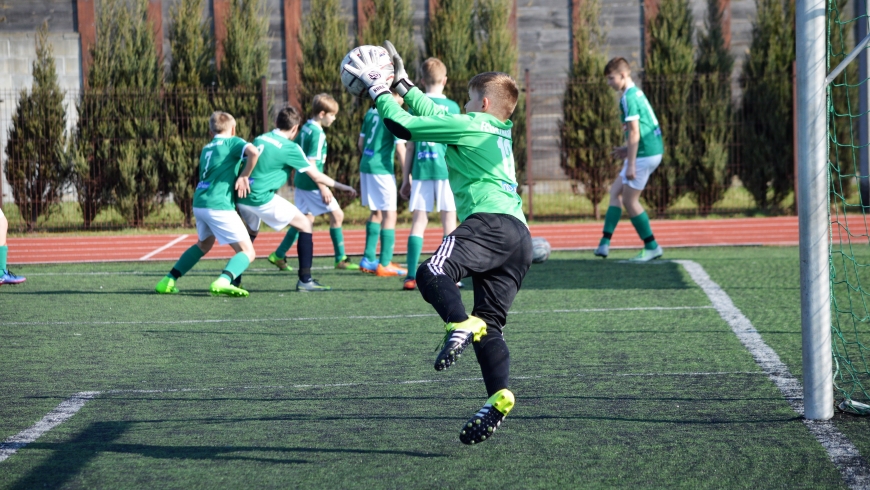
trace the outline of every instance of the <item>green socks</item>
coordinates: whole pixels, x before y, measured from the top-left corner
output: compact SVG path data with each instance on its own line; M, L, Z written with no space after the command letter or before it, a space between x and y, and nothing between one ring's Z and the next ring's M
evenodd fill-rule
M345 258L345 252L343 236L342 227L336 228L330 228L330 236L334 247L335 259L337 262Z
M366 223L366 238L364 256L369 262L374 262L376 258L376 249L381 227L380 223L369 222Z
M0 247L0 273L6 270L7 266L8 246L4 245Z
M239 252L230 259L220 277L225 278L232 281L246 270L250 263L250 261L245 253Z
M389 266L392 260L395 244L395 229L382 229L380 232L381 247L380 264L384 266L384 267Z
M195 244L186 250L178 260L169 274L169 276L177 280L191 269L203 256L204 252Z
M296 228L290 227L286 234L284 238L275 252L276 256L281 259L285 259L287 253L298 238L299 232Z
M416 277L416 272L419 262L420 255L423 247L423 236L410 235L408 239L407 252L407 277L413 279Z
M609 206L606 212L603 231L603 236L599 243L599 246L604 245L609 245L613 233L621 217L622 211L622 207L613 206Z
M645 211L637 216L631 218L631 222L636 230L638 235L644 242L645 249L650 250L656 249L658 245L652 232L650 222L647 214Z

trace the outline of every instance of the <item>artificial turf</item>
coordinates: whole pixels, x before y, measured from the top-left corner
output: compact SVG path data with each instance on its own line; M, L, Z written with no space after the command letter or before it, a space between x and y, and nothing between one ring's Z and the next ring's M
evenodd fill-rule
M83 391L103 391L67 421L0 464L0 486L7 488L64 487L133 488L286 487L297 488L595 488L632 486L644 488L839 488L845 486L834 464L679 264L664 261L640 266L619 262L631 253L617 250L609 260L593 259L590 252L556 252L547 263L533 265L514 304L505 335L512 352L512 385L518 404L492 440L471 448L458 443L458 429L486 398L473 354L439 374L431 366L443 326L418 293L401 291L401 281L330 269L328 260L317 260L315 277L335 288L331 293L295 293L295 277L258 260L244 279L250 299L212 298L205 292L224 262L204 261L179 283L179 296L157 296L151 288L170 267L170 263L128 263L15 267L29 279L23 286L0 288L0 439L31 426L71 394ZM666 257L697 260L724 289L796 376L801 375L798 249L794 248L740 248L668 249ZM868 419L837 416L836 423L864 454L870 454ZM470 308L473 293L467 287L462 296Z

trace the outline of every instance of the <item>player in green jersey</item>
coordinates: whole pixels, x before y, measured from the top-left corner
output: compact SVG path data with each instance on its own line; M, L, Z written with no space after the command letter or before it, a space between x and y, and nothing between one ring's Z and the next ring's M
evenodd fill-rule
M312 180L306 173L296 172L294 180L295 191L294 195L295 205L313 223L317 215L328 214L330 225L330 236L333 243L336 269L358 270L359 266L351 262L345 253L342 225L344 214L337 201L328 187ZM308 160L319 172L323 172L328 147L324 129L333 123L339 110L338 102L330 95L323 93L316 95L313 99L310 119L300 128L294 141L301 147ZM283 259L299 235L295 228L290 228L284 239L274 253L278 258Z
M400 162L405 160L405 141L397 138L386 129L376 108L372 108L366 113L358 141L358 148L362 156L360 162L360 172L361 204L369 208L371 213L366 225L366 239L364 255L360 262L360 271L382 277L406 276L407 270L392 262L395 243L395 227L397 216L397 189L394 168L394 159L398 156ZM379 235L381 244L380 260L376 261L375 253ZM403 100L396 94L392 95L400 105Z
M26 278L14 274L7 269L7 261L8 247L6 243L6 238L8 226L8 222L3 213L0 209L0 285L9 284L19 284L25 282Z
M509 118L516 106L519 92L515 81L508 74L493 72L477 74L468 83L469 101L464 115L446 114L408 79L401 58L388 41L385 45L392 55L395 77L390 69L382 69L373 54L361 49L344 68L367 85L387 128L397 137L410 141L425 141L445 144L450 183L455 195L460 224L442 243L434 255L421 264L417 271L417 284L424 299L432 305L446 324L445 342L435 361L435 369L440 371L455 363L465 348L473 345L489 397L483 406L460 430L460 442L473 445L490 438L514 405L514 396L508 388L510 355L502 333L509 309L531 264L532 256L531 236L522 211L522 201L516 190L517 186L512 148L512 124ZM473 279L474 305L471 315L467 314L456 282L467 275ZM418 117L405 112L389 95L392 85Z
M412 223L407 248L408 275L403 284L403 289L412 290L416 288L416 272L423 246L423 239L428 220L428 213L434 210L436 201L445 237L452 233L456 226L456 207L454 197L449 183L447 165L445 159L446 145L432 142L409 142L403 169L403 181L399 196L409 200L409 208L412 213ZM445 97L443 92L447 79L446 66L438 58L429 58L422 65L422 78L428 97L445 112L452 114L460 114L460 109L457 103Z
M639 201L640 196L650 176L662 161L663 151L662 133L654 112L643 92L633 83L629 64L624 58L618 57L608 61L604 71L609 86L621 94L619 106L625 134L626 145L615 149L614 156L624 159L623 169L612 185L610 192L610 202L605 217L603 236L594 254L606 258L609 253L610 240L622 214L622 207L624 206L638 235L644 243L644 249L630 261L637 262L646 262L663 256L663 251L656 241L651 229L649 218Z
M257 163L259 152L254 146L235 135L236 125L234 118L228 113L217 111L210 116L209 126L214 139L203 148L200 158L199 171L199 182L196 187L193 204L198 236L198 242L185 251L168 274L155 287L157 292L163 294L179 293L174 283L197 263L201 257L210 251L216 239L221 244L229 244L236 253L229 261L219 278L210 285L210 292L214 295L222 295L248 297L247 291L230 283L241 275L255 257L255 251L244 224L236 211L233 192L243 199L250 191L249 178ZM241 162L246 160L243 170L239 173Z
M301 149L293 140L299 128L300 114L294 107L286 107L278 113L275 129L254 139L253 144L260 153L257 165L251 174L250 181L251 192L245 197L237 200L237 207L253 241L257 235L262 221L278 232L290 224L298 233L297 249L299 264L297 291L313 292L330 290L329 286L323 286L310 276L313 257L312 222L292 204L275 193L288 182L292 169L304 174L316 183L348 192L356 196L356 191L351 187L337 182L322 173L310 163ZM283 270L290 270L284 258L272 253L268 260Z

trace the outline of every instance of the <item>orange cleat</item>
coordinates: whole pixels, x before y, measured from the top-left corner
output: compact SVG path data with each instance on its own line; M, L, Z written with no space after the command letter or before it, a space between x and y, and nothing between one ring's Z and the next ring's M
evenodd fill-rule
M375 275L379 277L390 277L403 276L407 275L407 270L399 267L394 263L391 262L388 266L384 266L378 263L377 269Z
M407 278L404 280L403 289L406 290L412 290L416 289L416 282L415 278Z

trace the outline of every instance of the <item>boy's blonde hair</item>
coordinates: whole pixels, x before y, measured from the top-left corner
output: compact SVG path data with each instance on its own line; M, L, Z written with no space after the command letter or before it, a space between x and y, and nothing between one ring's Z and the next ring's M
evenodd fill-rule
M493 115L503 120L507 120L511 115L516 107L518 99L519 91L516 81L510 75L500 72L484 72L473 77L468 84L468 89L476 92L482 96L489 98L491 103L495 105L493 109Z
M235 124L235 119L231 114L221 111L216 111L210 116L209 123L209 127L212 133L217 134L223 133L230 130Z
M604 77L614 72L631 73L631 69L630 65L626 59L622 57L615 57L609 61L606 65L604 69Z
M439 58L430 57L422 63L422 80L426 86L441 84L445 81L447 72L445 64Z
M322 93L314 96L312 103L311 115L315 116L322 112L337 114L339 110L339 104L332 96L326 93Z

